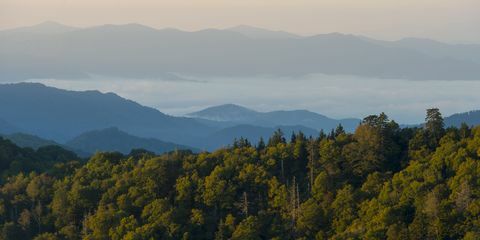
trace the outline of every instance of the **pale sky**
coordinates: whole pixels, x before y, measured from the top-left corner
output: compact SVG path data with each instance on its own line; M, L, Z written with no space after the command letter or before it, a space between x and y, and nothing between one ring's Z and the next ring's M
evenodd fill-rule
M311 35L320 33L339 32L363 35L383 39L397 39L405 37L421 37L453 42L480 43L480 0L255 0L192 0L188 1L176 0L0 0L0 29L4 29L35 24L49 20L75 26L83 27L104 24L140 23L157 28L171 27L189 31L207 28L225 28L242 24L277 30L283 30L303 35Z

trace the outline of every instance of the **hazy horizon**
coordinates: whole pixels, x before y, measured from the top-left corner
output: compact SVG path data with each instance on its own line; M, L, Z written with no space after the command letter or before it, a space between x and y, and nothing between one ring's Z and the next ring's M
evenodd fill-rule
M113 23L100 23L92 25L87 25L83 26L66 24L62 22L51 20L46 20L31 24L12 27L0 28L0 31L6 31L19 29L31 27L35 27L40 26L44 24L56 24L74 28L82 29L86 29L104 26L110 26L108 25L117 26L133 25L135 24L151 28L157 30L166 30L173 29L184 32L195 32L207 30L211 29L220 30L228 30L238 28L249 28L277 32L281 32L295 35L299 37L309 37L326 34L337 34L352 35L376 40L387 41L397 41L405 39L426 39L444 43L453 44L480 44L480 39L477 41L459 41L426 37L414 36L399 36L395 38L388 38L364 34L359 33L343 32L337 31L323 32L319 32L307 34L297 33L281 29L271 29L254 25L240 24L224 27L219 28L211 27L207 27L195 29L185 29L178 27L164 26L166 27L157 27L137 22Z
M126 1L103 0L99 1L88 0L82 1L43 0L39 1L19 0L2 0L0 4L0 29L6 29L37 24L46 21L54 21L73 26L84 27L105 24L124 24L133 22L158 28L176 28L189 31L211 28L223 29L239 25L246 25L275 30L280 30L302 35L312 35L321 33L338 32L362 35L385 40L392 40L408 37L429 38L441 41L463 43L480 43L480 33L477 29L480 24L480 2L475 0L463 0L455 1L441 0L405 1L397 2L374 0L363 1L343 0L339 1L327 0L320 1L306 0L292 2L288 1L237 1L199 0L188 2L181 2L168 0L154 1L150 0ZM89 17L84 17L87 12Z

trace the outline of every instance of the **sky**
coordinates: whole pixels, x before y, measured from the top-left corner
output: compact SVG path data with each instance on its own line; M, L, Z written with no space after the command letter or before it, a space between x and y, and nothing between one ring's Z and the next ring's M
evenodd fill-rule
M293 0L191 0L187 1L171 0L0 0L0 29L31 25L46 21L55 21L74 26L83 27L104 24L122 24L135 22L158 28L171 27L191 31L208 28L226 28L242 24L277 30L283 30L303 35L312 35L321 33L338 32L362 35L388 40L393 40L408 37L430 38L449 42L470 43L480 43L480 0Z

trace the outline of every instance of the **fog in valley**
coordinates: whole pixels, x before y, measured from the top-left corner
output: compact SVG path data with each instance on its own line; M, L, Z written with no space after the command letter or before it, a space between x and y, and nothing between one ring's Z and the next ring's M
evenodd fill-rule
M345 76L311 75L293 78L279 77L235 78L193 77L182 77L189 80L150 79L117 79L100 76L95 76L88 79L72 80L50 79L30 79L31 82L40 82L50 86L72 90L98 90L104 92L114 92L121 96L138 102L143 105L154 107L165 113L173 115L181 115L215 105L227 103L233 103L245 106L260 111L306 109L336 118L343 118L352 117L361 118L369 114L376 114L383 111L398 122L404 124L419 123L423 121L425 108L434 107L439 107L445 116L455 113L468 111L478 108L480 81L420 81L393 79L380 79Z

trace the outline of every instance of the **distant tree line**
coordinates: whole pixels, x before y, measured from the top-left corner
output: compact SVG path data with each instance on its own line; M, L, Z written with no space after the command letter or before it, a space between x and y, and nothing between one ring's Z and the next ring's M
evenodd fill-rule
M480 127L472 128L464 124L459 128L445 128L439 109L428 109L425 125L418 128L402 128L383 113L366 117L360 124L354 133L346 133L340 125L329 133L321 132L319 136L309 137L300 132L286 137L279 129L265 142L262 138L255 147L246 139L236 139L232 145L210 153L206 152L197 154L187 151L175 151L161 155L138 149L127 155L116 153L98 153L85 162L58 148L50 149L49 154L17 147L5 140L0 141L0 170L2 174L0 189L0 239L28 239L218 239L390 239L480 239Z

